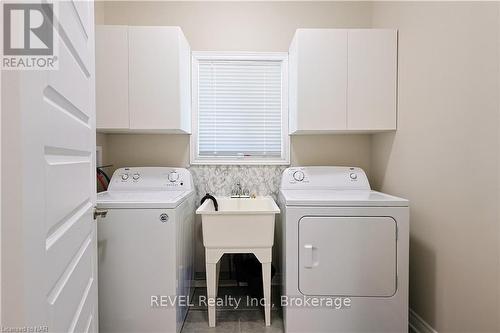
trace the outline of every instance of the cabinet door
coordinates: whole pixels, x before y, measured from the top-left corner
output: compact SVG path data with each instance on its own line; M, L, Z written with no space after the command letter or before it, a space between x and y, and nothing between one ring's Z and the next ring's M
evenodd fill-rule
M291 83L296 85L292 98L291 104L296 108L291 118L297 122L290 127L300 133L345 130L347 125L346 112L347 70L347 30L337 29L298 29L295 38L293 47L290 51L291 62L295 67L296 75L291 75L295 81Z
M397 65L397 31L384 29L354 29L348 31L348 113L348 130L396 130L396 99Z
M125 26L96 26L96 32L95 36L96 42L95 50L96 54L95 60L96 66L96 124L97 130L120 130L129 128L128 89L128 28Z
M183 120L183 115L186 111L185 103L180 98L186 98L186 94L181 89L181 54L186 54L180 49L183 36L179 27L138 27L129 27L129 75L130 79L129 90L130 126L131 130L146 130L179 133L187 132ZM187 75L184 69L182 75Z

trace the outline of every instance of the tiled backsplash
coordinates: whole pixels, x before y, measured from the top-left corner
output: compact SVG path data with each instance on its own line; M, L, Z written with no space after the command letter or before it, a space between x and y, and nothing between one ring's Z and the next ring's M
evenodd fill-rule
M243 189L248 189L250 194L263 195L272 195L276 200L279 189L281 179L281 175L286 166L274 166L270 165L262 166L221 165L196 165L189 168L193 176L198 199L201 199L205 193L222 196L230 195L236 184L239 180Z

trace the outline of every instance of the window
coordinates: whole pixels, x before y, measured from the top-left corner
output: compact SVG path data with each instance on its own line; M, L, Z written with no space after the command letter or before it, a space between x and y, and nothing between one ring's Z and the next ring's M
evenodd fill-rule
M193 52L192 90L193 98L193 133L191 137L191 164L289 164L289 150L287 92L287 53L229 53Z

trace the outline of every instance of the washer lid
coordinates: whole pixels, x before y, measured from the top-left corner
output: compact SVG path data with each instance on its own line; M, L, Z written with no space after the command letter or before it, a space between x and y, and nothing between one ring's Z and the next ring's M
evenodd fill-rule
M97 208L164 208L166 209L175 208L180 204L183 199L193 193L193 191L107 191L105 192L101 192L97 194Z
M285 205L290 206L341 206L345 207L356 206L368 207L372 206L389 207L397 206L398 207L408 207L408 200L371 190L311 190L281 190L281 194L284 199Z

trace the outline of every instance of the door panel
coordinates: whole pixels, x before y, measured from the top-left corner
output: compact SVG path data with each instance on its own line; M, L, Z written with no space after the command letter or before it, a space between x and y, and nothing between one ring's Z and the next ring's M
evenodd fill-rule
M91 67L93 67L94 53L94 32L93 1L88 1L88 8L87 15L80 16L76 3L80 2L80 1L69 0L67 1L59 1L59 14L57 19L62 29L61 36L66 45L73 55L74 60L80 64L86 76L90 77ZM83 4L79 4L78 8L82 9L84 8ZM81 13L85 14L83 10ZM87 2L83 0L81 2Z
M87 151L88 156L71 155L71 151L57 155L45 155L47 163L46 166L46 182L51 185L46 187L46 201L47 205L46 209L46 226L48 236L62 228L69 222L79 208L86 205L89 210L91 200L89 171L92 167L91 152Z
M10 236L15 251L11 251L9 269L13 271L9 276L9 317L2 324L15 327L47 327L48 332L97 332L97 261L96 226L91 214L95 201L95 125L94 32L93 1L55 1L54 18L52 22L57 28L53 36L58 65L58 70L27 70L11 71L6 82L1 86L9 86L6 96L9 115L13 120L8 124L17 130L8 137L13 140L8 157L13 161L9 176L21 181L11 183L19 185L12 190L14 215Z
M364 296L380 296L385 297L392 296L396 290L397 259L396 254L397 231L395 220L389 217L303 217L299 222L299 290L306 295Z
M53 131L45 143L46 146L51 147L55 147L63 141L68 146L78 148L77 151L89 150L88 144L86 140L88 137L90 119L85 115L70 111L70 106L64 107L61 106L65 103L58 101L58 92L54 90L49 86L44 93L44 98L47 103L47 117L50 119L51 127L58 130ZM51 154L57 155L56 151Z
M91 5L91 2L87 1L83 1L79 0L81 1L72 1L72 5L75 7L77 16L78 17L78 21L81 25L82 29L84 30L84 34L88 37L91 31L90 32L91 28L90 24L94 21L90 19L93 15L93 9Z
M80 315L77 321L74 326L74 332L92 332L92 328L97 326L97 314L94 310L93 297L87 297L82 305ZM92 295L96 291L94 290L89 291L88 296ZM95 288L95 286L92 287Z
M92 92L88 90L78 90L74 87L81 87L86 85L89 79L88 69L76 60L77 55L69 50L71 49L64 42L59 41L59 70L50 73L48 85L47 89L58 93L53 95L57 97L57 106L64 112L69 113L89 126L90 116L90 110L92 101L90 97Z
M48 237L46 242L48 267L47 266L48 277L47 275L48 286L53 286L64 272L67 268L67 263L71 261L77 254L82 245L91 235L92 231L92 225L88 222L92 219L91 212L91 203L88 202L78 210L58 232Z
M93 287L95 289L93 263L93 240L91 234L81 246L79 250L69 263L65 271L48 296L48 301L50 306L49 311L51 315L51 321L50 326L54 332L71 332L76 322L80 320L81 308L80 304L84 304Z
M49 332L98 332L97 309L97 254L96 227L92 214L95 200L95 107L93 2L58 2L59 8L55 13L54 21L58 26L58 32L54 34L58 52L58 70L22 73L21 97L23 116L24 167L23 172L24 222L26 250L25 275L25 324L48 327Z

